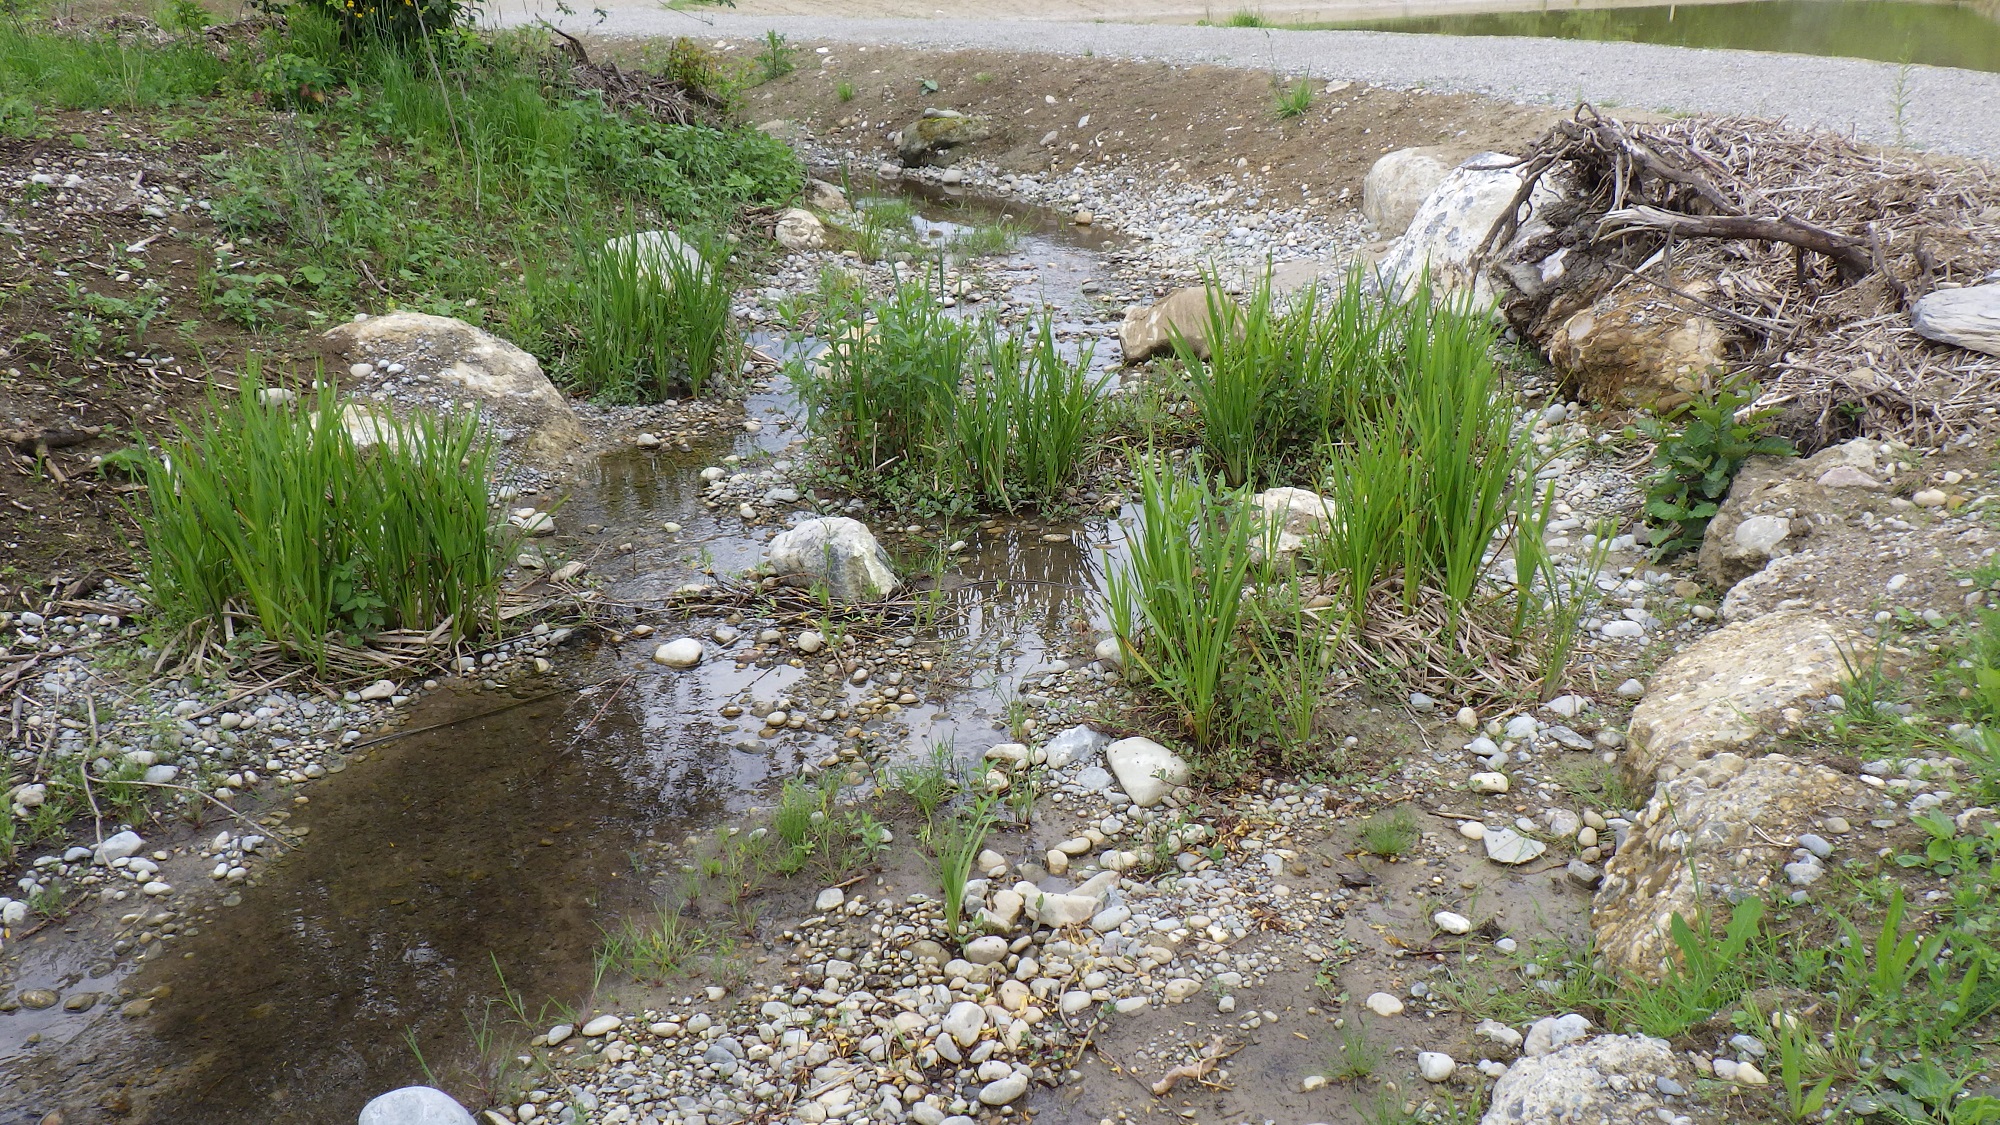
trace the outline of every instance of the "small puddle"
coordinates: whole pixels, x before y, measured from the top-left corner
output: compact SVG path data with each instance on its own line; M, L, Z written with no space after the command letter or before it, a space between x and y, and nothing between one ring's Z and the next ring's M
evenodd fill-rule
M529 680L511 693L452 688L428 694L406 714L403 730L311 788L289 823L309 829L308 842L270 865L237 904L190 916L164 956L89 964L70 960L110 939L29 945L16 988L112 989L129 972L134 989L161 993L146 1018L120 1019L110 1003L82 1016L57 1009L0 1016L0 1082L35 1113L62 1104L68 1125L139 1119L225 1125L315 1125L352 1120L370 1096L428 1076L459 1089L478 1089L474 1037L513 1016L494 1001L512 989L542 1026L558 1018L544 1000L574 1004L589 995L601 925L656 904L641 874L651 844L703 832L757 804L835 743L801 731L764 741L720 716L725 703L777 699L806 676L802 669L712 659L682 674L647 663L651 645L636 642L567 655L556 678ZM953 654L955 685L926 684L925 702L875 726L889 748L948 741L967 758L1004 739L1006 708L1061 651L1086 651L1102 621L1102 559L1114 525L1102 518L1071 526L1010 518L952 533L969 544L945 582L950 607L922 638ZM611 452L557 514L572 538L564 548L591 562L612 601L647 606L708 568L727 575L754 566L774 525L747 526L731 507L705 508L699 471L734 453L747 469L798 454L799 410L780 377L745 403L759 430L715 433L683 450ZM1013 254L983 264L1036 277L1014 293L1057 305L1065 324L1083 332L1079 309L1095 311L1081 284L1104 269L1101 240L1043 216ZM922 223L954 223L979 202L924 199ZM1031 212L992 205L974 220ZM754 341L775 354L789 344L763 336Z

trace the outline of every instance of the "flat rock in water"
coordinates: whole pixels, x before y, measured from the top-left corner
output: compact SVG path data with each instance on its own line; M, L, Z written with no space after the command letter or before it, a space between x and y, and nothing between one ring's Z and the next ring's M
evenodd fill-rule
M358 1125L476 1125L473 1116L450 1096L432 1087L412 1086L391 1091L372 1099L359 1114Z

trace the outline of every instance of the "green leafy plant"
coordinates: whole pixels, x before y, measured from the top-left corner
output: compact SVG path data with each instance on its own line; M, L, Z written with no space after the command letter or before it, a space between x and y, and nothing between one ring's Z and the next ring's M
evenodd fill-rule
M973 864L997 818L994 810L995 798L988 793L978 798L964 814L930 822L923 831L923 839L937 867L944 898L943 911L946 932L955 941L961 936L965 885L969 879Z
M1751 456L1791 456L1795 452L1787 439L1767 433L1774 411L1742 412L1758 395L1754 384L1728 382L1672 410L1665 417L1642 419L1635 426L1636 431L1657 443L1646 487L1645 513L1652 529L1651 540L1657 557L1663 558L1699 546L1710 519L1716 514L1742 464Z
M581 339L562 354L563 369L584 390L613 401L659 401L673 396L700 395L719 377L733 372L739 342L731 311L733 289L727 273L731 249L722 238L684 229L681 234L635 235L614 240L602 250L582 255L584 264L576 289L559 297L574 301L576 310L567 317L581 328Z
M836 97L839 102L844 103L852 101L856 93L853 84L844 80L836 83Z

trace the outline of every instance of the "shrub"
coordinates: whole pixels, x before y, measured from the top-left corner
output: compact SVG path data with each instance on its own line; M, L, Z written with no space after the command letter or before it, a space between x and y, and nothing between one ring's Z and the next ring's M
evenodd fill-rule
M1656 556L1662 558L1699 546L1709 521L1719 508L1743 463L1751 456L1791 456L1795 452L1788 440L1768 433L1774 411L1743 411L1757 397L1757 387L1727 382L1658 418L1640 419L1634 430L1657 443L1646 487L1645 511Z
M407 44L471 22L476 7L465 0L296 0L298 6L321 13L337 25L344 40L374 39L397 44Z
M142 463L147 498L134 511L145 538L152 598L169 624L180 625L236 613L249 617L264 637L323 668L330 636L367 636L383 629L445 627L453 637L468 635L493 621L503 557L489 527L486 475L489 451L472 418L377 419L381 444L364 453L342 424L341 408L329 388L301 407L266 402L253 364L232 404L212 400L207 416L159 443L159 452Z

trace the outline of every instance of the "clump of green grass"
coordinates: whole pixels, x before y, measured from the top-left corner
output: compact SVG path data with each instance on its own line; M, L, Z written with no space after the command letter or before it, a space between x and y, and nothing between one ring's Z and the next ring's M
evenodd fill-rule
M955 941L961 934L965 885L969 879L973 864L997 818L994 810L995 798L984 794L962 815L931 821L924 830L923 839L938 870L944 898L943 913L947 933Z
M324 667L331 641L365 637L383 629L445 627L454 638L468 635L493 622L504 559L490 521L486 484L489 448L472 417L373 417L380 444L364 451L344 426L340 405L329 387L300 406L265 401L254 363L230 404L212 398L206 416L161 441L159 453L141 462L146 498L133 508L145 539L150 596L169 625L220 624L224 613L246 615L262 635L299 657Z
M1311 109L1315 99L1315 85L1311 77L1304 77L1288 85L1280 85L1275 95L1275 113L1281 119L1286 120L1302 116Z
M926 823L933 821L941 809L960 789L952 745L948 743L933 744L925 756L914 763L893 768L891 774L893 785L909 799L914 809Z
M1371 854L1386 858L1402 855L1415 845L1420 836L1420 830L1413 816L1406 806L1399 805L1388 811L1371 816L1358 827L1358 838L1362 848Z
M741 341L730 311L734 291L727 274L731 248L722 239L701 232L635 234L610 241L603 249L579 255L584 265L574 285L549 294L549 299L572 302L574 310L563 318L579 325L581 337L557 354L572 381L584 392L613 401L656 401L675 396L702 394L717 378L731 374Z
M660 983L692 970L705 959L716 962L734 953L732 940L703 927L690 917L683 903L663 900L655 915L645 919L626 918L606 934L595 953L598 976L614 971Z
M1237 9L1228 19L1225 26L1237 28L1260 28L1268 26L1268 22L1262 14L1251 9Z
M906 284L889 300L870 307L850 306L831 322L830 344L814 362L794 365L792 379L808 409L808 428L821 443L832 470L851 487L885 498L918 496L932 503L963 503L967 490L986 504L1008 508L1053 500L1074 475L1097 428L1101 412L1100 382L1089 377L1089 353L1069 360L1055 346L1052 324L1044 320L1029 338L1005 335L991 319L970 325L946 316L930 289Z
M1330 1081L1358 1083L1372 1077L1380 1068L1383 1058L1383 1051L1364 1024L1352 1019L1341 1029L1337 1052L1323 1073Z
M138 109L168 107L192 102L210 95L229 75L229 65L198 44L179 42L164 44L127 43L112 34L75 36L38 30L11 18L0 25L0 94L20 94L46 106L65 109Z
M855 96L855 89L851 83L843 80L836 84L836 96L839 102L844 103L852 101Z
M1236 634L1243 615L1243 588L1250 569L1251 514L1242 492L1218 488L1198 458L1184 475L1149 458L1138 463L1142 517L1130 544L1127 564L1107 578L1113 630L1125 641L1133 670L1161 690L1172 704L1181 729L1203 753L1220 748L1230 733L1226 672L1236 652Z

